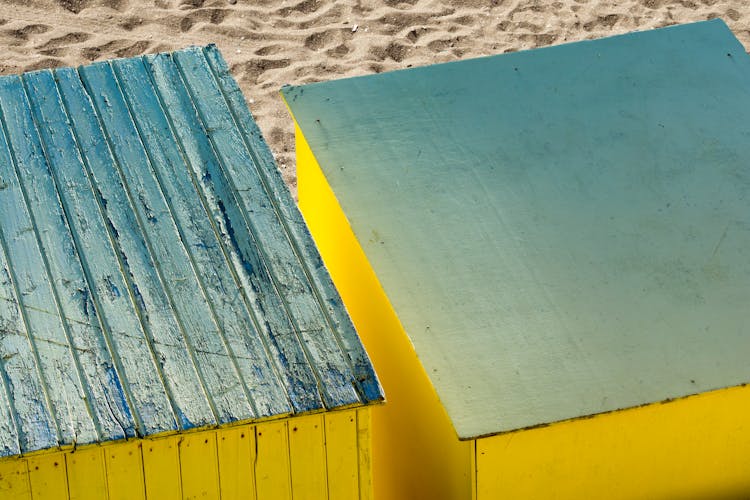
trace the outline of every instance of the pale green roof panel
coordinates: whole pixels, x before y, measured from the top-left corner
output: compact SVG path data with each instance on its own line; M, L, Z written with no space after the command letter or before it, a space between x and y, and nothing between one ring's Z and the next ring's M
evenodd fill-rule
M461 438L470 438L640 405L750 382L750 58L722 21L717 20L592 41L284 89L284 95Z

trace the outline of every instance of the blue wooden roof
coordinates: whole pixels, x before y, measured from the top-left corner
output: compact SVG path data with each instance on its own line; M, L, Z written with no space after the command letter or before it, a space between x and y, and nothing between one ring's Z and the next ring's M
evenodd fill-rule
M318 253L237 86L215 46L182 51L0 78L0 369L0 455L11 455L63 445L88 443L368 403L383 399L379 383Z

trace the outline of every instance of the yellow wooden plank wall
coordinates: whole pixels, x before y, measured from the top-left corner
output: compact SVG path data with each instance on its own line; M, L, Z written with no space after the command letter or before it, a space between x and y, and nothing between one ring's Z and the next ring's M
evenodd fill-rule
M45 452L22 458L14 457L0 460L0 500L181 500L195 499L240 500L371 500L370 443L369 407L233 427L60 451Z
M710 392L661 404L652 405L556 424L547 427L476 439L477 490L479 499L559 499L606 498L610 500L650 499L665 500L737 500L750 498L750 426L746 423L750 409L750 385Z

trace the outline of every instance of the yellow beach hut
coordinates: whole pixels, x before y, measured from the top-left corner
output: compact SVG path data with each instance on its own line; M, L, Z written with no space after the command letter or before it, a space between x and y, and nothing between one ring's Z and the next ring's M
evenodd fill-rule
M371 499L369 406L384 399L381 388L344 307L234 80L215 47L208 47L0 78L0 498L9 500L96 499Z
M598 40L282 89L283 95L297 123L299 205L388 393L389 404L373 410L373 469L376 499L733 499L750 497L750 271L750 57L721 20L715 20Z

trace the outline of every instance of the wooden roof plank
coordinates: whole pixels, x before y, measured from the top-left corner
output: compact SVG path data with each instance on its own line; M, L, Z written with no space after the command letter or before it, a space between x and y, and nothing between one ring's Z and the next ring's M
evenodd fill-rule
M117 376L112 374L114 364L103 335L100 317L95 304L94 293L89 286L68 221L68 216L59 194L54 173L59 164L51 164L52 160L59 161L59 156L53 145L43 141L50 138L49 129L40 123L56 96L53 83L51 95L45 92L40 96L35 84L46 77L52 82L50 72L24 75L23 86L19 91L27 95L18 95L17 101L25 106L23 110L26 143L29 147L29 157L35 159L28 169L18 169L29 196L33 201L35 225L47 229L39 232L39 238L49 267L50 277L71 344L71 350L82 385L81 393L85 398L100 439L106 436L114 440L135 435L135 427L124 393ZM27 154L19 149L19 155Z
M17 415L11 400L12 394L8 383L8 379L2 361L0 357L0 457L15 455L21 453L20 443L17 424ZM0 305L0 314L4 313L4 305ZM4 351L3 347L0 344L0 350ZM7 335L13 335L13 333L8 332ZM7 325L0 327L5 329ZM0 284L0 294L2 289ZM0 297L0 302L4 301ZM4 353L0 352L1 357Z
M38 365L31 346L26 327L12 277L12 270L6 257L4 235L0 228L0 361L2 384L0 423L0 444L2 448L0 456L17 454L26 450L57 446L57 431L55 422L49 410L45 389L38 377L33 375L38 371ZM2 201L2 194L0 194L0 209L8 207ZM0 175L0 188L5 185L4 177ZM0 153L0 162L9 160Z
M97 375L102 379L109 381L112 394L106 394L106 401L99 401L96 406L99 412L108 412L113 421L104 434L110 439L146 433L154 424L144 423L138 408L153 407L169 408L168 398L148 346L148 341L139 320L114 247L104 222L105 218L81 156L52 71L43 71L25 75L28 93L37 115L37 122L45 147L51 175L65 210L66 216L82 266L82 274L77 270L70 271L70 275L78 275L78 282L88 281L92 307L86 314L99 322L95 331L83 332L84 337L98 338L106 352L98 352L96 357L83 359L83 367L98 366L104 372ZM85 321L84 317L75 317L79 321Z
M213 256L226 264L226 269L216 270L224 293L232 300L214 298L214 302L222 302L238 314L244 326L227 330L226 334L235 347L235 352L244 352L252 361L253 370L258 370L260 375L244 374L259 414L265 416L290 412L293 408L287 392L301 392L304 399L309 399L309 387L315 388L313 394L317 393L311 373L306 374L304 381L277 364L280 352L272 346L270 323L274 323L274 330L280 325L288 324L285 319L265 312L263 308L253 304L259 299L252 291L244 275L241 259L223 221L223 214L219 205L220 201L215 192L215 186L221 179L212 177L211 173L218 170L217 161L195 111L192 103L170 54L145 56L149 74L163 104L164 110L172 125L172 132L178 139L187 164L192 171L193 181L199 188L201 198L210 215L210 221L217 235L216 245L209 248L213 254L223 251L224 256Z
M136 198L135 208L152 252L159 265L157 269L162 275L162 284L169 298L181 328L186 337L194 363L201 377L218 422L223 422L252 418L254 414L226 346L222 341L219 326L207 299L204 285L195 268L195 263L186 248L189 243L177 223L175 214L185 207L165 197L154 165L164 160L147 149L141 136L154 132L147 130L138 130L121 87L109 63L102 63L85 67L80 70L91 87L96 88L92 98L98 110L103 127L108 135L118 137L112 142L114 155L129 188ZM191 214L184 214L185 219Z
M314 299L308 278L304 273L287 234L265 188L265 184L253 156L246 148L227 103L200 48L186 50L174 55L187 84L191 89L197 109L217 153L227 171L225 175L232 179L236 195L252 233L263 237L257 244L275 286L282 298L284 308L291 318L304 349L317 375L327 407L344 406L358 402L357 382L351 366L338 345L330 343L331 329L321 316L320 305ZM256 203L260 199L269 200L263 203ZM274 248L271 254L266 247Z
M58 426L59 438L64 441L88 443L98 440L98 431L92 418L87 393L74 352L78 347L72 344L71 322L66 319L62 301L68 299L57 294L56 287L62 284L63 276L57 273L57 265L65 256L67 249L62 246L51 249L54 255L46 255L45 242L54 241L64 242L66 238L64 225L56 223L64 216L61 207L40 177L48 176L47 166L20 77L11 76L0 79L0 107L2 111L2 126L8 142L2 145L8 148L6 155L12 161L0 163L0 174L7 184L1 195L10 204L2 207L8 258L20 293L20 301L26 312L26 320L40 369ZM64 422L58 421L61 414L67 417ZM42 204L51 200L52 204L48 206ZM45 207L41 211L31 207Z
M77 72L71 69L57 69L56 75L60 82L59 88L69 114L71 126L78 140L78 145L86 164L95 190L105 210L105 222L109 227L129 293L141 322L145 326L153 353L143 349L149 347L136 344L139 354L155 359L158 372L149 374L160 378L169 396L169 406L164 406L164 400L155 399L153 404L138 408L149 432L189 428L214 423L213 415L175 318L156 271L155 263L148 248L129 196L119 174L113 165L114 161L107 138L96 119L96 112ZM128 368L136 371L137 365L133 364ZM128 333L122 330L123 342Z
M312 289L327 320L331 323L333 332L351 364L359 389L367 400L377 400L382 398L382 391L372 365L351 321L298 208L287 195L287 188L279 171L274 162L272 154L248 108L243 95L216 46L210 45L204 49L204 54L210 65L245 141L248 150L254 153L254 158L270 197L280 215L280 220L290 235L290 239L305 271L314 284Z
M138 125L144 144L151 154L152 164L156 170L165 196L173 205L173 213L186 249L192 260L205 291L206 297L218 325L221 339L230 354L230 358L252 405L254 415L258 414L256 398L259 399L264 414L276 414L288 411L270 403L287 399L267 354L263 347L243 301L241 286L231 272L231 262L227 257L208 208L204 204L205 197L179 145L142 59L128 59L113 62L121 86L130 103L133 117Z
M296 411L303 412L318 408L323 404L322 394L313 369L307 358L300 340L270 275L259 247L259 238L249 227L245 213L241 210L232 178L227 175L209 137L206 127L199 116L184 116L188 122L204 132L183 136L183 143L188 147L192 147L203 163L203 167L214 188L213 192L219 202L217 218L236 249L239 274L245 282L245 288L256 312L256 317L261 318L268 336L269 346L278 361L280 370L285 373L289 397ZM179 75L177 66L157 57L154 61L154 74L158 76L162 72L170 72L174 78ZM194 100L191 96L191 105L182 109L192 109Z

